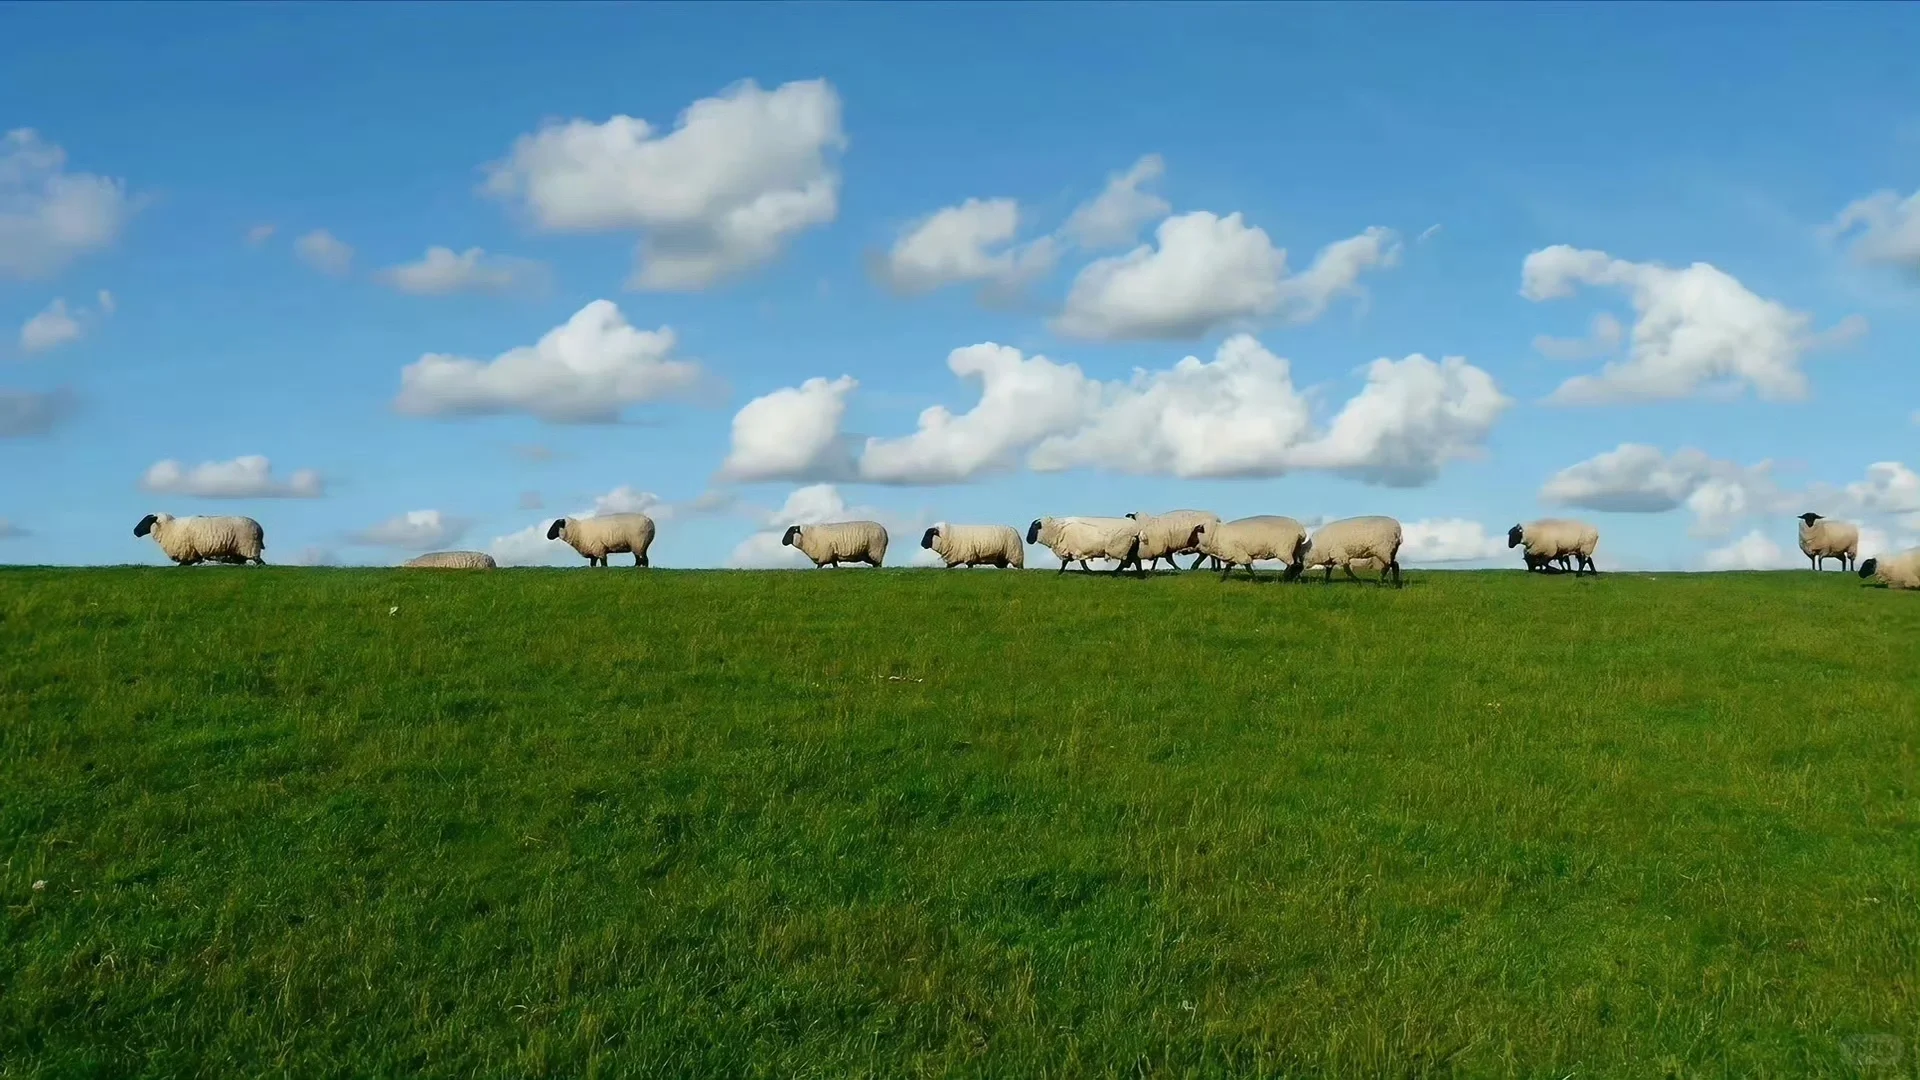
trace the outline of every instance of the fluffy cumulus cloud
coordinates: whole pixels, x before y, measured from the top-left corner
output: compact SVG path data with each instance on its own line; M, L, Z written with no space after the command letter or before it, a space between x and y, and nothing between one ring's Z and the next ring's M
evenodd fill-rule
M632 286L660 290L696 290L772 260L795 235L836 217L840 182L835 159L845 144L839 95L827 81L817 80L790 82L768 92L749 79L691 104L664 135L644 119L619 114L600 124L582 119L550 124L517 139L506 158L489 166L486 192L522 205L537 225L548 230L585 232L635 230L644 233Z
M436 509L409 511L350 535L351 542L362 545L386 547L409 551L423 551L446 546L458 541L471 524L464 519L444 514Z
M1490 535L1481 523L1463 519L1429 519L1403 525L1403 542L1399 557L1402 564L1411 565L1486 561L1506 557L1507 551L1504 535Z
M273 477L269 458L258 455L245 455L228 461L206 462L189 468L173 458L155 462L143 476L139 485L147 491L216 499L267 498L318 498L324 494L324 482L320 473L311 469L296 470L281 481Z
M1359 292L1359 277L1367 270L1397 262L1399 245L1393 231L1376 227L1323 248L1309 269L1289 277L1286 250L1275 247L1265 230L1246 224L1238 212L1220 217L1204 210L1168 217L1156 228L1155 243L1090 263L1075 278L1054 328L1067 336L1096 340L1193 338L1239 322L1275 315L1300 323L1316 318L1339 296Z
M851 475L854 458L851 440L840 432L849 394L859 385L852 377L844 376L837 379L811 378L798 387L782 388L748 402L733 418L730 449L720 471L721 478L736 481L834 479Z
M1611 354L1618 350L1625 336L1625 328L1618 318L1607 312L1596 313L1591 322L1589 333L1583 338L1558 338L1547 335L1537 335L1532 343L1537 352L1552 359L1575 361L1591 359Z
M43 392L8 390L0 389L0 438L25 437L46 434L65 421L77 410L77 400L70 390L60 389Z
M247 245L257 247L263 245L274 236L277 231L277 226L271 223L262 223L250 227L244 235Z
M1015 200L1007 198L987 199L969 198L960 204L944 208L908 226L890 250L874 266L875 275L892 290L911 296L958 283L984 283L997 292L1012 292L1051 268L1057 251L1050 236L1022 244L1013 243L1020 227L1020 211Z
M21 128L0 135L0 276L27 279L46 277L60 271L77 258L111 245L137 207L121 181L83 172L68 172L66 151L46 141L33 129Z
M1101 193L1076 208L1062 227L1062 233L1081 248L1092 250L1129 246L1134 243L1141 228L1148 223L1167 217L1172 207L1163 197L1142 189L1164 176L1164 160L1156 153L1142 157L1125 171L1111 175Z
M1848 239L1851 256L1866 264L1890 266L1920 275L1920 190L1903 198L1896 191L1882 190L1855 201L1842 210L1829 227L1830 235Z
M1832 516L1897 515L1920 509L1920 476L1901 462L1879 462L1868 465L1864 479L1841 486L1816 483L1797 490L1786 489L1777 481L1770 460L1745 466L1687 447L1668 454L1653 446L1628 443L1555 473L1541 489L1540 496L1546 503L1615 512L1660 513L1684 507L1693 517L1692 533L1709 537L1727 536L1744 522L1757 518L1790 518L1807 511Z
M350 271L354 249L324 229L316 229L299 237L295 242L294 247L297 257L311 268L330 276L344 276Z
M428 354L401 370L401 389L394 406L403 413L424 416L473 415L521 412L554 423L613 422L628 405L662 399L691 388L701 376L699 364L672 358L677 339L670 328L642 332L629 325L615 303L596 299L531 346L517 347L488 362L441 354Z
M1704 568L1711 571L1789 569L1800 565L1805 561L1797 549L1790 551L1758 529L1753 529L1732 543L1707 551L1703 559Z
M377 279L398 291L419 295L445 295L457 293L500 293L530 288L544 278L544 266L534 261L505 256L489 256L480 248L472 247L458 253L446 247L430 246L421 260L388 268L379 272Z
M21 350L28 354L46 351L80 339L85 334L87 325L112 313L116 306L113 295L104 289L97 294L97 308L90 310L84 307L70 309L63 298L55 298L45 309L28 319L21 328L18 339Z
M1768 400L1798 400L1807 394L1807 381L1801 367L1805 353L1822 345L1836 343L1864 331L1864 322L1853 317L1821 335L1811 332L1812 317L1753 293L1732 276L1704 261L1680 269L1613 258L1605 252L1558 245L1530 253L1522 267L1522 296L1536 302L1567 298L1581 285L1616 288L1625 292L1636 314L1625 356L1607 361L1597 373L1568 378L1548 399L1563 404L1599 404L1684 398L1697 394L1727 398L1748 390Z
M1138 371L1127 381L1104 382L1087 376L1079 367L990 342L952 351L947 363L956 376L979 387L979 400L963 414L938 404L923 411L913 434L866 439L856 460L850 461L836 423L842 401L810 408L792 460L801 467L761 475L795 479L823 478L827 460L834 474L885 484L950 484L970 481L1026 465L1037 472L1090 468L1122 473L1200 477L1274 476L1305 469L1332 471L1381 485L1413 486L1429 482L1449 462L1477 457L1492 426L1510 404L1489 375L1460 358L1379 360L1367 367L1367 384L1323 426L1316 424L1310 402L1293 384L1289 365L1248 335L1236 335L1220 345L1212 362L1189 356L1166 370ZM764 425L735 418L735 457ZM766 431L801 428L782 414L783 424L764 423ZM794 412L809 396L787 390ZM811 447L833 447L831 454L811 452ZM775 447L787 443L763 433Z

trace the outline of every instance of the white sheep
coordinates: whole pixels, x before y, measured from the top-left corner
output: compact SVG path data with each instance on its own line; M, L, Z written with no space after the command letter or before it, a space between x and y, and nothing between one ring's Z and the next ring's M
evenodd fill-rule
M496 561L490 554L474 551L443 551L422 554L402 564L405 568L491 569L497 568Z
M1920 589L1920 547L1913 547L1892 555L1871 557L1860 563L1857 573L1863 579L1877 580L1891 589Z
M242 564L249 562L263 565L264 535L261 525L252 518L240 516L217 516L177 518L165 513L145 515L133 530L136 537L152 536L164 553L178 565L187 566L206 561Z
M1302 568L1300 560L1306 543L1307 531L1300 522L1289 517L1273 515L1258 515L1226 522L1201 523L1195 526L1191 541L1198 550L1223 565L1221 577L1226 579L1234 566L1245 565L1250 577L1257 576L1253 563L1262 560L1278 560L1287 564L1286 577L1290 579L1298 575Z
M1026 543L1039 543L1049 548L1061 561L1059 572L1064 572L1070 562L1079 561L1082 570L1090 570L1087 560L1096 558L1119 560L1114 572L1119 573L1129 565L1139 565L1140 529L1131 518L1087 517L1046 517L1035 519L1030 525L1026 535Z
M1179 568L1173 557L1179 554L1198 553L1199 549L1192 545L1193 529L1200 524L1220 522L1219 516L1211 512L1194 510L1177 510L1162 514L1135 512L1125 516L1138 522L1141 540L1140 558L1151 569L1162 557L1175 569ZM1209 557L1202 553L1197 556L1189 569L1194 569ZM1219 560L1214 559L1214 566L1219 568Z
M1507 538L1509 548L1523 547L1523 557L1528 570L1548 567L1557 561L1563 569L1597 573L1593 557L1599 538L1598 530L1588 523L1566 519L1540 519L1523 525L1517 524L1510 529ZM1577 566L1569 566L1570 560L1577 560Z
M1809 557L1812 566L1817 572L1827 557L1841 560L1843 571L1853 567L1857 558L1859 543L1859 529L1851 523L1825 518L1809 511L1799 516L1800 524L1798 534L1800 550Z
M837 567L840 562L865 562L876 568L881 566L888 544L888 535L884 527L872 520L790 526L783 535L782 545L796 547L817 566Z
M608 566L608 555L615 553L633 553L636 567L650 566L647 553L656 533L655 523L648 515L641 513L618 513L585 518L570 517L554 519L547 533L547 540L563 540L588 559L590 566Z
M947 567L985 565L1018 569L1024 567L1024 547L1017 531L1005 525L952 525L943 522L927 529L921 539L921 548L933 551L941 557Z
M1404 534L1398 520L1384 516L1361 516L1335 521L1322 526L1312 534L1300 559L1301 567L1325 566L1326 570L1325 582L1330 583L1334 567L1339 566L1352 578L1359 580L1353 571L1353 565L1364 560L1374 560L1382 567L1381 582L1391 575L1396 588L1401 586L1401 569L1396 557Z

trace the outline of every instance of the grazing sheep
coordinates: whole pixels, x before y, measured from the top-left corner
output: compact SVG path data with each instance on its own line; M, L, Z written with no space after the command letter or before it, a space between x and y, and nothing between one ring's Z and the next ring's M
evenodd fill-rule
M1396 588L1401 586L1401 569L1396 557L1404 536L1400 523L1389 516L1361 516L1335 521L1322 526L1311 535L1299 562L1300 567L1322 566L1326 568L1325 582L1330 583L1334 566L1341 566L1350 578L1359 580L1353 571L1353 564L1371 559L1381 565L1381 582L1391 575ZM1298 573L1289 572L1289 579Z
M1871 557L1860 563L1857 573L1863 579L1877 580L1891 589L1920 589L1920 547L1913 547L1892 555Z
M1509 548L1523 547L1523 557L1528 569L1545 568L1557 561L1563 569L1598 573L1592 557L1599 539L1596 527L1584 522L1565 519L1540 519L1523 525L1517 524L1510 529L1507 538ZM1578 560L1577 567L1569 565L1570 560Z
M933 551L943 559L947 568L958 566L992 565L1002 568L1024 568L1024 547L1017 531L1005 525L955 525L940 523L924 531L920 547Z
M1825 518L1809 511L1799 516L1800 524L1798 532L1800 550L1809 557L1812 566L1817 572L1827 557L1836 558L1842 561L1842 571L1853 567L1858 554L1859 536L1857 527L1851 523Z
M1251 578L1257 576L1253 563L1259 560L1278 560L1287 564L1286 576L1290 579L1300 572L1299 560L1307 538L1307 531L1300 522L1289 517L1270 515L1258 515L1226 522L1201 523L1195 526L1190 542L1200 551L1223 565L1221 577L1225 580L1235 565L1245 565Z
M1139 566L1140 530L1135 521L1127 518L1087 517L1045 517L1033 520L1026 534L1026 542L1044 544L1061 560L1060 572L1064 572L1070 562L1078 561L1083 570L1090 570L1087 560L1097 558L1119 560L1114 572L1119 573L1129 565Z
M443 551L423 554L405 562L402 567L413 568L484 569L495 569L497 564L492 555L475 551Z
M837 567L840 562L865 562L877 568L881 566L888 544L888 536L883 526L874 521L853 521L847 522L790 526L783 535L782 545L796 547L817 566Z
M633 553L636 567L650 566L647 553L656 533L655 523L648 515L641 513L618 513L586 518L567 517L554 520L547 533L547 540L562 539L588 559L590 566L608 566L608 555L614 553Z
M1127 517L1136 521L1140 529L1141 545L1139 556L1150 570L1163 557L1174 570L1179 568L1173 557L1179 554L1198 553L1199 549L1190 545L1194 528L1204 523L1217 523L1221 520L1216 513L1194 510L1177 510L1157 515L1144 512L1128 513ZM1197 568L1208 556L1200 553L1188 569ZM1220 565L1216 558L1214 566Z
M152 536L164 553L178 565L187 566L206 561L242 564L249 562L263 565L264 536L262 526L252 518L240 516L217 516L176 518L168 514L148 514L134 528L135 537Z

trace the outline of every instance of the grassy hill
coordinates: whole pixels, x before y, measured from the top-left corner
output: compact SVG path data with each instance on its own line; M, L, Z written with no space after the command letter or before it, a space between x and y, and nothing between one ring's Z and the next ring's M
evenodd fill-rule
M1413 572L1408 589L963 571L672 572L616 569L484 573L228 569L0 570L0 1076L259 1075L1071 1076L1076 1075L1913 1075L1920 1036L1920 601L1837 573L1559 576Z

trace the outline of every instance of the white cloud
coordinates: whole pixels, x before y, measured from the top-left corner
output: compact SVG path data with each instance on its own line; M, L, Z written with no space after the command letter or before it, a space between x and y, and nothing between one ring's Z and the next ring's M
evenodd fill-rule
M1893 190L1882 190L1848 204L1828 227L1828 234L1834 237L1851 236L1850 252L1856 260L1869 264L1888 265L1920 274L1920 190L1904 198Z
M1703 566L1710 571L1791 569L1800 565L1803 560L1797 550L1790 552L1756 528L1728 545L1708 551L1703 558Z
M982 394L976 407L957 417L942 405L931 406L920 414L916 434L894 439L868 438L860 463L861 478L882 483L923 484L953 483L1013 467L1017 453L1048 435L1077 427L1098 403L1099 387L1074 365L1055 363L1040 355L1025 359L1017 348L987 343L951 351L947 366L962 380L978 380Z
M117 309L117 303L111 291L102 289L97 294L97 302L101 311L106 314L113 314Z
M879 484L940 484L964 482L1026 464L1037 472L1089 467L1125 473L1196 477L1275 476L1305 468L1335 471L1387 486L1416 486L1432 480L1447 462L1477 457L1490 429L1510 403L1487 374L1455 356L1436 362L1416 354L1399 361L1380 359L1366 367L1368 384L1319 431L1308 399L1292 383L1289 365L1245 334L1224 341L1210 363L1189 356L1167 370L1137 370L1129 381L1103 382L1087 377L1078 367L989 342L952 351L947 361L954 374L981 387L978 402L960 415L939 404L923 411L913 435L867 439L855 468L812 447L840 447L837 417L845 403L806 411L805 436L770 437L773 447L792 445L798 467L769 475L822 478L824 459L843 474ZM803 398L788 391L796 413ZM765 431L786 430L767 421Z
M82 335L81 325L67 309L64 299L56 298L42 311L26 321L19 332L19 343L22 350L29 353L43 351L79 339Z
M1057 251L1049 236L1019 246L1012 243L1019 229L1020 213L1016 201L1009 198L987 199L969 198L959 205L947 207L909 225L875 269L876 275L894 291L912 296L959 283L985 282L1003 292L1012 292L1051 268Z
M0 539L10 539L21 538L32 535L31 531L4 518L0 518Z
M139 484L144 490L214 499L261 498L318 498L324 494L324 481L317 471L309 469L295 471L284 481L274 480L267 456L247 455L223 462L205 462L189 469L175 459L158 461L146 471Z
M1532 343L1535 350L1552 359L1574 361L1596 358L1617 351L1624 337L1625 328L1615 316L1609 313L1602 312L1595 315L1591 321L1589 334L1583 338L1566 339L1542 335L1536 336Z
M1442 231L1443 226L1439 222L1429 226L1417 235L1416 243L1424 243Z
M850 475L853 461L851 441L839 431L849 395L858 384L852 377L844 376L837 379L811 378L798 387L782 388L747 402L732 419L731 449L720 470L721 477L733 481L831 479Z
M66 170L66 153L61 147L44 141L34 129L20 128L0 136L0 275L25 280L53 275L78 257L110 246L136 208L120 180Z
M455 543L471 524L463 519L447 515L436 509L410 511L353 534L350 539L360 545L389 547L412 551L423 551Z
M264 223L250 227L245 234L245 241L251 246L259 246L265 243L274 236L277 230L277 226L270 223Z
M1920 511L1920 475L1901 462L1876 462L1867 467L1867 477L1864 481L1848 484L1844 490L1850 512L1900 514Z
M1323 248L1307 271L1288 278L1286 251L1275 247L1263 229L1245 224L1239 212L1220 217L1204 210L1168 217L1156 229L1156 245L1142 245L1125 254L1096 260L1082 269L1071 286L1062 312L1052 323L1057 332L1073 337L1102 340L1191 338L1251 319L1276 314L1301 323L1318 317L1338 295L1359 292L1358 279L1364 270L1397 262L1399 244L1390 230L1376 227Z
M71 391L62 389L44 392L0 390L0 438L22 437L46 434L76 412L77 402Z
M1484 561L1506 557L1507 551L1504 535L1489 535L1482 523L1461 519L1430 519L1405 524L1399 558L1402 563L1414 565L1436 563Z
M1159 154L1147 154L1123 172L1112 174L1102 193L1076 207L1060 231L1082 248L1089 250L1127 246L1135 242L1140 228L1149 222L1167 217L1172 205L1156 194L1141 190L1142 186L1157 180L1165 173L1164 161Z
M296 255L311 268L331 276L344 276L349 272L354 249L324 229L316 229L300 237L294 244Z
M1703 261L1678 270L1655 263L1636 263L1613 258L1604 252L1557 245L1530 253L1523 265L1521 295L1536 302L1572 296L1578 284L1615 287L1626 292L1637 315L1625 357L1607 362L1597 374L1570 377L1548 399L1561 404L1596 404L1673 399L1699 394L1729 398L1748 388L1765 400L1795 400L1805 397L1808 386L1800 365L1806 351L1863 333L1865 320L1849 319L1825 334L1810 333L1811 317L1754 294L1733 277Z
M693 387L702 372L697 363L671 358L677 340L671 328L641 332L630 326L614 302L598 299L586 305L561 326L547 332L535 345L515 348L488 362L430 353L402 369L402 386L394 407L411 415L471 415L524 412L552 423L608 422L616 420L627 405L661 399Z
M448 247L432 246L420 261L388 268L377 273L378 280L400 291L418 295L444 295L458 293L498 293L531 287L544 277L544 267L538 262L506 256L488 256L479 247L471 247L457 254Z
M581 517L593 517L625 513L645 513L657 521L667 520L673 516L673 508L656 494L636 489L629 485L622 485L603 495L596 497L590 509L570 516Z
M619 114L600 124L581 119L547 125L516 140L507 158L488 166L487 193L521 202L539 226L556 231L638 230L645 233L631 286L659 290L696 290L772 260L794 235L835 218L840 179L832 158L845 145L839 96L827 81L793 81L767 92L749 79L693 103L678 118L672 131L663 135L645 120Z
M316 545L308 545L297 550L287 561L287 565L306 567L331 566L339 564L337 553L325 547Z

